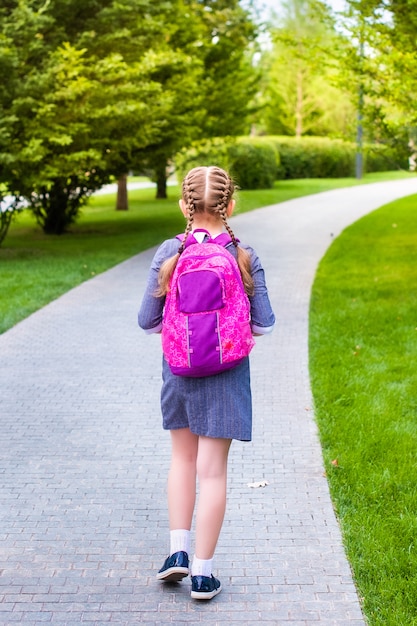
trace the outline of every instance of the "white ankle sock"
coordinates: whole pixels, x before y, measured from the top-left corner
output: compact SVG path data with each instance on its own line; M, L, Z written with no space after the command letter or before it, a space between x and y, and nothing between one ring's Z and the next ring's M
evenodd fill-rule
M170 530L170 555L180 551L185 551L188 555L190 551L190 531L185 529Z
M192 564L191 572L192 576L205 576L209 577L212 575L212 571L213 559L204 560L198 558L194 556Z

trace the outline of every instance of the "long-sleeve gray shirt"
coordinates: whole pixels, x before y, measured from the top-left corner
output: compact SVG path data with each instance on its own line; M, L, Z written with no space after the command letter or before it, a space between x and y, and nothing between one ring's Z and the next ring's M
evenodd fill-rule
M158 278L159 270L163 262L177 253L179 245L178 239L174 238L162 243L154 256L149 273L147 285L138 316L138 325L148 333L155 333L160 332L162 325L162 320L165 297L158 297L154 295L158 286ZM254 282L254 295L249 297L251 309L251 325L253 334L265 334L271 332L275 322L275 317L269 299L264 272L257 254L249 245L238 244L247 250L251 258L251 272ZM233 244L229 244L227 248L236 258L236 250Z

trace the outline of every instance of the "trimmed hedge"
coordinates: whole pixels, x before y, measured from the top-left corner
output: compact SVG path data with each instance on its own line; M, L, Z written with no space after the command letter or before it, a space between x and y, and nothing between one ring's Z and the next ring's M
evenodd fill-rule
M355 168L357 143L321 137L291 137L271 136L267 139L274 143L280 155L280 164L277 175L277 179L320 178L330 178L351 177L355 175ZM363 144L363 172L387 171L400 168L408 170L408 158L406 149L402 153L383 144Z
M276 179L277 170L279 165L279 155L273 143L261 138L240 137L242 138L217 138L195 143L189 148L185 149L175 156L175 165L178 179L181 180L192 167L216 165L227 170L241 189L257 189L272 188Z
M275 147L271 142L254 138L239 138L235 144L230 145L228 149L229 169L233 178L241 189L263 189L272 188L276 179L276 175L279 164L279 154Z
M203 165L217 165L229 171L240 188L245 189L260 189L272 188L275 180L280 179L325 178L351 177L355 175L356 143L322 137L310 137L266 136L262 137L216 138L196 143L176 155L175 162L178 179L182 178L190 168ZM365 144L363 150L363 172L386 171L399 168L408 169L408 162L406 150L402 153L383 144Z
M355 153L356 147L352 144L341 140L318 137L278 137L274 136L269 138L276 146L280 155L280 166L277 173L277 179L324 178L330 178L349 177L354 175Z
M216 165L226 169L228 168L227 149L228 145L236 140L232 138L214 138L203 141L195 142L189 147L185 148L176 154L174 159L176 176L178 180L182 180L188 171L194 167Z

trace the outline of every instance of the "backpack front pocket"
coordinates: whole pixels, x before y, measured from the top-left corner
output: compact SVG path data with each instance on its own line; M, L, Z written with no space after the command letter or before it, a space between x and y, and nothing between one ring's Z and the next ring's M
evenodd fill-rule
M178 282L179 302L179 310L183 313L187 314L200 313L207 311L214 311L220 309L224 306L223 290L221 281L216 271L212 270L197 270L183 273L180 277Z

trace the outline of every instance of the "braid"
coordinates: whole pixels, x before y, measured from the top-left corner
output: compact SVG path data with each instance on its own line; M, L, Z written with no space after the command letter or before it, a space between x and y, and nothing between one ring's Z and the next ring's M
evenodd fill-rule
M251 271L251 259L249 253L244 248L240 247L232 229L227 220L227 210L234 191L233 183L230 177L222 170L217 170L218 176L222 180L218 180L219 192L219 200L216 209L219 214L237 252L237 261L246 293L251 296L254 294L254 283Z
M245 289L247 295L254 295L254 283L251 271L251 259L249 253L243 248L239 246L233 231L227 221L226 210L222 208L219 212L222 218L225 227L232 240L234 246L237 251L237 261Z
M180 255L183 251L184 251L185 247L186 240L190 232L191 232L194 218L194 209L191 211L189 211L189 216L187 222L186 228L184 234L183 239L180 245L178 251Z
M238 243L234 234L234 233L227 220L226 210L222 208L219 212L221 216L224 226L230 236L234 246L237 248L238 247Z
M178 249L178 252L172 257L166 260L161 266L158 277L158 287L154 295L157 297L162 297L166 295L169 289L169 283L179 258L185 248L186 239L191 231L194 219L194 215L196 211L196 203L194 197L194 190L189 175L183 180L182 191L182 195L187 207L187 223L183 239Z
M211 189L206 189L206 195L211 191L212 193L213 203L211 207L212 212L220 215L224 226L229 234L235 247L238 245L236 238L232 230L227 221L227 209L233 194L233 185L232 181L226 172L219 168L211 167L213 168L209 168L209 174L211 174Z
M229 204L232 194L231 183L231 179L224 172L225 176L224 181L221 181L223 185L223 189L219 199L219 203L217 209L220 215L224 225L226 229L232 240L233 244L237 249L238 243L232 229L228 223L227 218L227 208Z
M193 194L193 187L188 177L186 177L183 182L183 198L186 203L188 215L187 220L186 228L184 233L184 237L178 250L179 255L184 251L186 240L190 232L191 232L194 219L194 215L196 210L195 202Z

